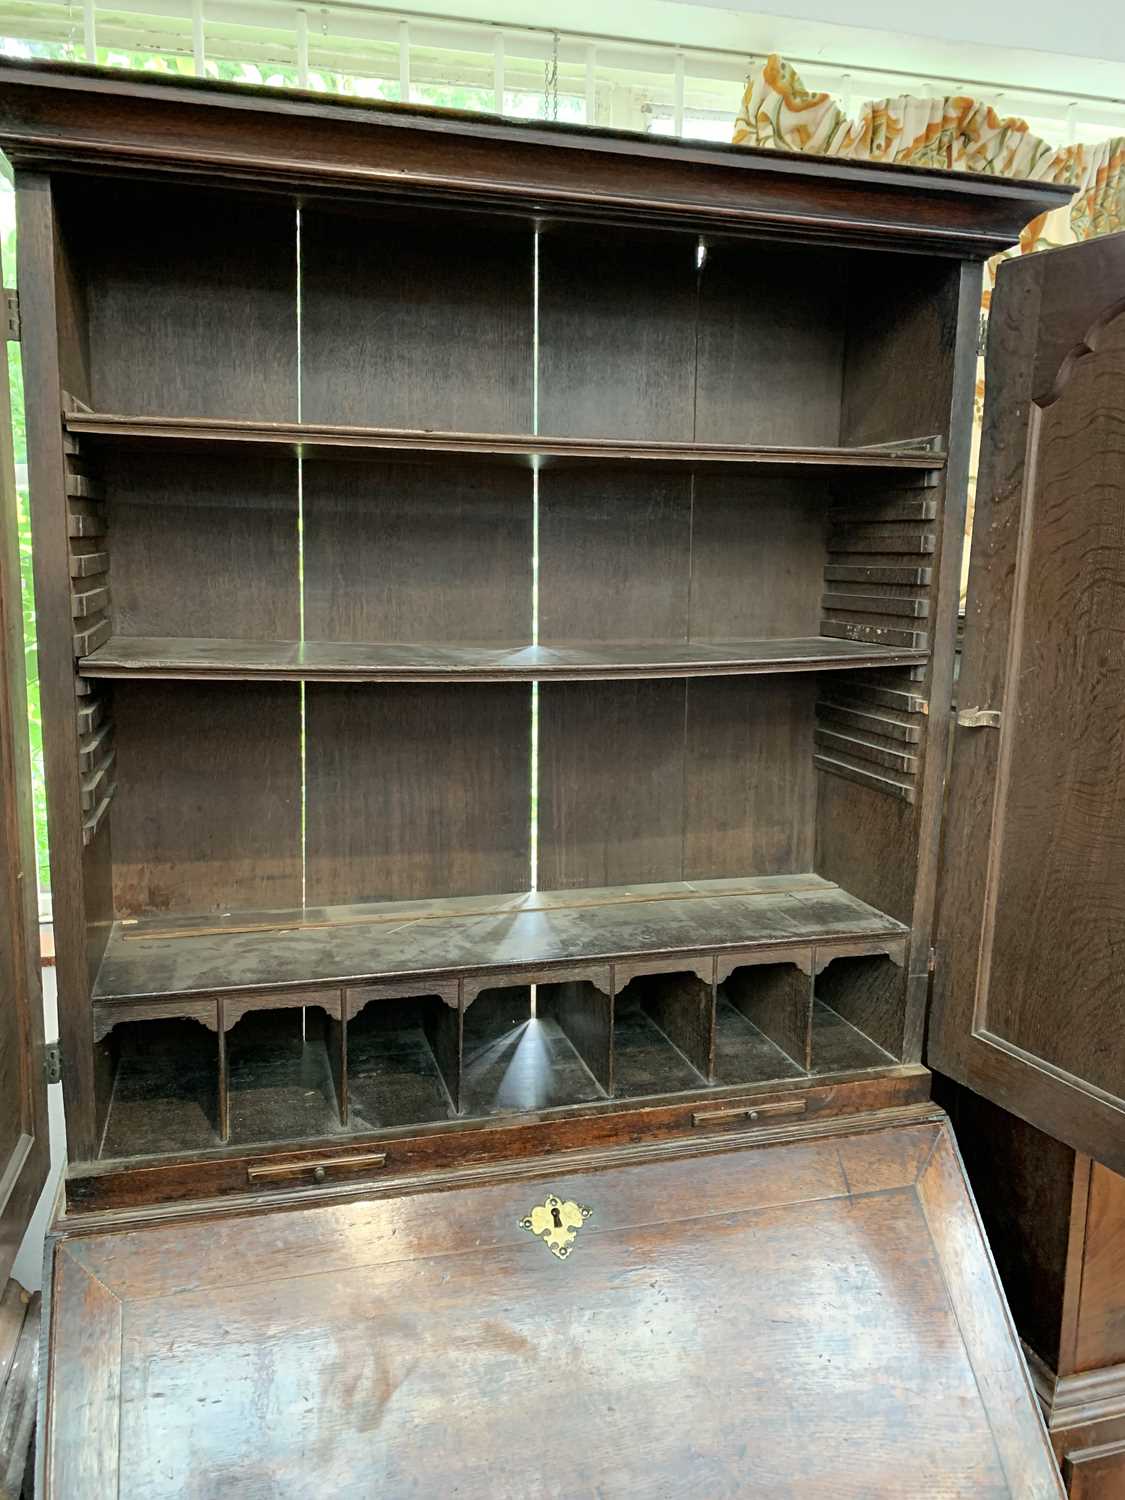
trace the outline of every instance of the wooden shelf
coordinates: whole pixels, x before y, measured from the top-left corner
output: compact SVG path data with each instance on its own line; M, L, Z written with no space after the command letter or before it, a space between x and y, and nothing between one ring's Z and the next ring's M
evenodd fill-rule
M265 446L291 449L306 458L395 457L419 462L447 458L523 464L569 464L640 463L715 470L757 467L786 472L820 468L896 471L941 471L946 459L935 438L921 438L898 443L853 447L744 445L433 431L320 424L134 416L78 410L66 413L66 429L74 435L132 443L259 448Z
M674 969L677 955L748 952L763 947L786 949L859 940L902 941L907 928L816 875L794 875L348 906L206 918L148 919L114 924L95 987L94 1002L107 1009L115 1002L168 1000L234 991L275 996L283 989L404 981L418 984L420 994L435 980L471 974L502 985L505 975L550 974L569 965L668 957Z
M672 642L641 645L539 646L515 648L398 644L263 642L239 640L114 636L79 661L80 674L87 678L239 680L317 680L341 682L480 682L694 677L911 666L926 662L925 650L897 648L833 638L772 639L736 642Z

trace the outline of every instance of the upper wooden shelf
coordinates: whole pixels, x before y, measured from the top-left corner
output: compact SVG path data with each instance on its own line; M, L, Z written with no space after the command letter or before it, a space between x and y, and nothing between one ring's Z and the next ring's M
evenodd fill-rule
M74 435L139 443L159 442L175 446L287 447L307 458L339 458L383 455L421 460L478 458L488 462L592 465L612 462L656 464L712 470L759 467L788 473L814 468L904 471L940 471L946 460L935 437L864 447L797 447L673 442L395 429L304 423L287 423L126 415L76 410L65 414L66 429Z
M94 991L98 1003L301 986L490 975L499 984L505 972L527 982L527 973L568 964L670 957L853 941L900 941L908 935L906 927L814 874L800 874L360 905L207 917L155 918L114 923Z
M375 682L471 682L654 678L737 675L919 665L927 660L927 652L821 637L720 642L667 642L633 645L536 646L510 647L398 643L261 642L245 640L113 636L78 663L81 676L99 678L368 681Z

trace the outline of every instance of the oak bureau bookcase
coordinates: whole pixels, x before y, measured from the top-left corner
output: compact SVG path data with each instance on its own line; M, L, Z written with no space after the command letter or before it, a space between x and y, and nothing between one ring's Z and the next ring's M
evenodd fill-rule
M3 143L16 163L32 495L72 1206L103 1207L430 1167L748 1119L803 1118L918 1100L948 718L927 708L949 696L982 260L1061 194L1027 184L864 168L414 112L278 101L275 143L253 95L12 69L4 76Z
M963 668L953 713L953 669L983 263L1068 192L1036 183L827 160L83 68L0 62L0 147L14 165L19 231L18 324L25 386L68 1167L51 1250L51 1353L40 1430L45 1495L228 1495L234 1473L274 1495L899 1495L907 1471L926 1495L1057 1497L1060 1481L943 1112L931 1101L929 1061L1090 1160L1125 1174L1125 1040L1120 1029L1125 677L1121 665L1125 236L1002 266L995 293ZM46 1162L39 1145L4 1224L10 1241ZM43 1088L23 1099L23 1141L41 1137Z

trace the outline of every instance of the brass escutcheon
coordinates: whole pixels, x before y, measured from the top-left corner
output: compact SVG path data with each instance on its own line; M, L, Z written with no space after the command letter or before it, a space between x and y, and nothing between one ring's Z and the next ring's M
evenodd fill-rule
M578 1230L593 1211L590 1207L580 1205L571 1200L564 1200L552 1192L527 1215L519 1221L520 1227L541 1238L553 1255L560 1260L569 1257Z

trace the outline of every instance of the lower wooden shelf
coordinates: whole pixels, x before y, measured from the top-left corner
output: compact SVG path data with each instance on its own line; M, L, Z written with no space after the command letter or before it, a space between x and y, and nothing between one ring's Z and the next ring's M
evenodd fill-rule
M903 925L814 873L383 903L203 917L149 918L114 923L95 986L94 1002L159 1000L237 992L242 1001L296 987L336 987L376 981L502 975L596 961L624 961L875 938L903 939L908 931Z
M112 1159L344 1136L588 1108L895 1067L900 1060L907 929L815 874L377 905L308 912L243 915L205 926L186 918L116 925L99 976L93 1020L109 1084L100 1156Z

